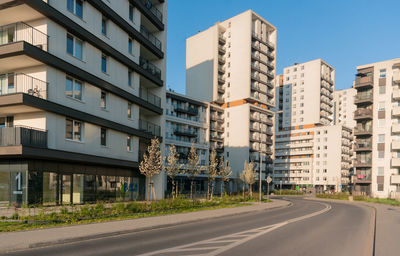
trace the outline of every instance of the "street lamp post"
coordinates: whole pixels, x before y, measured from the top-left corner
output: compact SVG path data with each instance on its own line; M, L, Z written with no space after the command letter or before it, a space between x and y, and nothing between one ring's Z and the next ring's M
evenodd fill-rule
M259 172L259 202L261 202L262 198L261 192L262 188L262 155L261 146L260 148L260 157Z

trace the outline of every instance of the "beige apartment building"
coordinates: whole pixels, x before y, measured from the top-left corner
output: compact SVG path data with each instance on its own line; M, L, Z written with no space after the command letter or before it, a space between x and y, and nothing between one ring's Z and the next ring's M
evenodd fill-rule
M275 153L273 181L276 187L281 185L283 188L312 187L321 192L329 190L339 191L348 189L349 183L349 172L351 165L351 150L352 130L343 125L333 125L334 118L333 97L335 73L334 68L320 59L300 64L296 63L292 66L285 68L283 73L276 82L276 97L278 104L276 110Z
M399 101L400 99L400 59L394 59L381 62L358 66L354 87L357 91L355 101L357 108L354 117L357 123L355 131L356 141L356 158L355 166L356 172L354 177L355 189L356 193L366 194L375 197L399 197L400 189L400 107Z
M186 70L186 89L187 95L220 106L224 110L224 130L216 135L223 135L224 140L216 141L220 147L224 146L224 156L230 162L233 172L233 177L237 177L238 173L242 171L244 162L251 160L255 162L258 169L261 158L263 173L266 169L270 170L273 151L274 114L273 109L275 105L274 96L274 86L276 61L276 28L263 18L250 10L217 24L187 39Z
M132 199L143 198L145 194L144 178L138 171L140 152L145 149L150 139L164 133L163 109L165 100L166 1L160 0L129 0L112 1L90 0L59 0L55 1L27 0L16 1L0 0L0 200L4 205L27 203L60 204L83 203L101 200ZM165 178L161 175L155 179L159 198L164 194Z
M354 129L356 125L356 121L354 119L354 113L357 107L354 103L357 91L353 88L348 88L350 89L336 90L333 93L333 103L334 105L333 124L341 124L349 128Z

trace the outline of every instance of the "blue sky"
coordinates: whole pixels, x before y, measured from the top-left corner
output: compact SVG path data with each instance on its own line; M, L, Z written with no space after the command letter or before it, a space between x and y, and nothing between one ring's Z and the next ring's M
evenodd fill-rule
M251 9L277 27L277 74L282 72L283 68L296 62L300 63L319 58L323 59L336 69L336 89L343 89L351 87L355 72L356 66L400 57L400 1L394 0L274 0L168 0L167 45L167 87L181 93L185 93L185 70L186 38L208 28L218 21L223 21L244 11Z

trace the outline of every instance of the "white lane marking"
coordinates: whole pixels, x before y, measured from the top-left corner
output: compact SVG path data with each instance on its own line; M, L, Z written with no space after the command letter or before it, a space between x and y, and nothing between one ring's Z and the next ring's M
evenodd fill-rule
M275 224L253 229L247 230L232 234L230 234L209 239L188 244L155 251L139 255L142 256L147 256L167 254L174 253L186 252L191 253L189 255L200 255L215 256L240 245L246 242L263 235L288 224L303 220L309 218L322 214L330 210L331 206L324 203L319 203L325 205L325 208L319 211L312 213L299 217L294 218L286 221ZM209 246L209 244L216 243L220 243L222 242L227 242L227 245L215 246ZM200 250L214 250L205 254Z

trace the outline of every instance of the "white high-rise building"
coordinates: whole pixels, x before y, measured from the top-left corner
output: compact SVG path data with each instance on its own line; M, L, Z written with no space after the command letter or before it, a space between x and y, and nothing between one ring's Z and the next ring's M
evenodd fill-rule
M334 69L321 59L311 61L284 68L284 74L278 76L279 78L276 82L276 98L278 103L276 110L276 129L274 171L274 184L283 188L312 187L319 191L333 190L338 191L347 189L349 184L349 172L351 165L351 150L352 130L342 125L333 125L333 113Z
M230 162L233 172L233 177L237 177L238 172L242 171L244 162L253 160L259 169L260 155L261 155L263 170L271 163L273 148L273 139L274 113L271 109L275 107L274 94L274 85L276 60L276 28L263 18L250 10L217 24L187 39L186 72L186 91L188 95L204 101L211 102L225 109L224 130L214 134L224 136L224 156ZM214 143L212 135L209 143Z
M166 1L156 0L122 0L118 1L82 0L61 0L53 1L31 0L14 1L2 0L0 4L0 200L3 204L22 203L67 204L107 200L144 198L145 182L138 169L139 153L145 149L150 139L164 134L165 76L166 29ZM157 197L163 197L165 182L164 174L153 179L157 187Z
M333 116L334 120L333 121L334 124L341 124L349 128L354 129L356 125L356 121L354 119L354 112L356 111L356 107L355 103L354 103L357 91L353 88L348 88L350 89L336 90L333 93L334 114Z
M355 131L356 141L356 155L354 183L355 193L370 195L374 197L399 197L400 191L400 111L399 105L400 95L400 59L393 59L385 61L358 66L354 87L357 91L355 102L357 109L353 117L357 123Z

